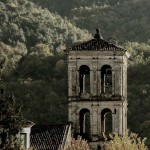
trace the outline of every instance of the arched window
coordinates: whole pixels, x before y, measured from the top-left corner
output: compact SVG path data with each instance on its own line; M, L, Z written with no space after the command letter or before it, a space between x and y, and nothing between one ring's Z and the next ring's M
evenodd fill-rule
M105 66L102 66L101 71L101 93L107 93L112 94L112 70L111 66L107 65L103 65Z
M112 132L112 111L110 109L106 108L102 110L101 113L101 132L110 133Z
M80 70L80 93L90 93L90 70L88 66L84 65L81 66L79 72Z
M85 108L81 110L80 113L80 134L86 136L87 138L90 134L90 111L87 109Z

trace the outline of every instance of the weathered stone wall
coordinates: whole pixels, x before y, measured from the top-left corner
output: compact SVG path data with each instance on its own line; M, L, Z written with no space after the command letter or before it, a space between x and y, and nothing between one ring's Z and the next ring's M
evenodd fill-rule
M104 52L92 52L86 51L88 52L82 51L84 52L70 52L69 56L68 65L68 92L69 96L74 96L79 94L79 72L80 66L85 65L89 67L90 69L90 91L91 89L90 95L95 96L100 95L101 92L100 87L101 71L101 67L104 65L108 65L112 67L112 83L113 89L112 94L115 95L126 97L127 97L127 60L125 56L121 56L124 55L120 52L118 52L118 56L116 51L115 55L115 57L112 51Z

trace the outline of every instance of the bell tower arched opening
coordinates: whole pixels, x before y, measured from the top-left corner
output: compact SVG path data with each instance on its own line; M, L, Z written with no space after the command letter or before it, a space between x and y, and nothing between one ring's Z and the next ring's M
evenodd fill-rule
M79 117L80 125L80 133L83 137L87 138L85 137L89 137L90 133L90 111L87 109L85 108L81 110L80 113L80 119Z
M103 65L101 68L101 93L113 94L112 93L112 70L111 66L107 65Z
M80 87L80 94L85 93L90 93L90 68L88 66L84 65L83 65L79 67L81 68L79 70L80 76L80 85L79 83Z
M101 113L101 132L110 133L112 132L112 111L110 109L106 108L102 110Z

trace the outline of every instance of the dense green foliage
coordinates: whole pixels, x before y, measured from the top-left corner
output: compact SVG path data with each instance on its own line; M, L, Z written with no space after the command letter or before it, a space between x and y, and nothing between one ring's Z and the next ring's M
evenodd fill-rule
M150 121L149 123L150 116L149 112L150 104L150 100L149 102L150 97L149 92L150 94L150 78L149 74L150 70L150 44L139 43L135 42L136 43L126 43L125 46L128 50L130 50L132 55L131 56L129 64L128 73L128 98L129 102L128 111L128 126L130 129L130 130L140 134L140 136L145 137L145 136L148 138L146 142L150 144L150 137L149 132L150 134Z
M61 123L67 121L67 71L66 56L62 55L62 50L73 43L84 41L92 37L89 32L94 34L95 27L100 27L103 35L105 39L112 37L117 37L122 45L131 52L131 57L129 61L128 76L128 98L129 102L128 117L128 126L130 130L140 134L140 136L148 138L147 142L150 146L150 115L149 111L150 105L150 79L149 75L150 71L150 38L149 19L150 13L149 8L150 4L150 0L104 0L100 2L99 0L84 0L80 1L74 0L31 0L39 5L39 6L27 0L0 0L0 54L6 57L6 65L3 72L3 77L7 82L7 87L10 92L14 90L15 97L17 97L18 102L22 103L25 117L37 123ZM88 31L77 28L76 25L83 29L87 29Z
M17 150L19 140L16 137L17 134L21 131L24 121L21 111L21 107L19 106L18 108L16 105L14 96L9 96L4 94L4 90L1 82L0 87L1 85L0 90L0 123L1 127L0 128L2 128L0 134L1 141L0 145L0 149L7 150Z
M119 39L119 41L123 43L129 41L146 42L148 41L146 40L150 38L150 31L149 27L150 21L149 19L150 13L149 9L150 5L150 1L148 0L100 0L102 1L96 0L81 0L83 1L75 0L44 0L44 2L40 0L31 0L38 3L43 6L47 7L50 10L55 12L56 11L60 14L64 16L66 16L74 23L78 26L83 29L86 29L90 31L90 33L94 33L95 28L100 27L102 31L102 35L104 35L106 40L108 38L114 37Z
M90 38L91 36L87 31L81 30L73 25L66 19L62 19L59 15L51 13L46 9L42 9L42 8L26 0L0 0L0 26L1 24L0 33L0 53L4 56L6 60L6 64L3 73L3 78L6 79L7 83L8 90L13 90L15 95L20 102L24 105L24 113L26 117L32 120L37 123L58 123L64 121L66 117L66 113L67 109L64 105L66 106L67 96L67 91L66 82L67 76L66 67L65 56L61 55L62 51L67 46L73 43L82 41Z
M58 47L65 43L66 44L70 43L69 44L86 39L90 35L85 31L81 30L72 25L67 19L62 19L59 15L51 13L46 9L41 9L41 8L26 0L7 0L3 2L0 2L1 17L0 24L1 24L0 35L1 42L15 46L19 43L24 43L28 49L35 46L36 44L41 43L47 44L49 45L51 49L58 49Z

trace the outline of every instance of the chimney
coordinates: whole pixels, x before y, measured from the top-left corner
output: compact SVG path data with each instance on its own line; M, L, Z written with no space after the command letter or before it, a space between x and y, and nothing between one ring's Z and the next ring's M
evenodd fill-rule
M118 44L118 40L115 38L111 38L108 40L109 44L119 45Z

